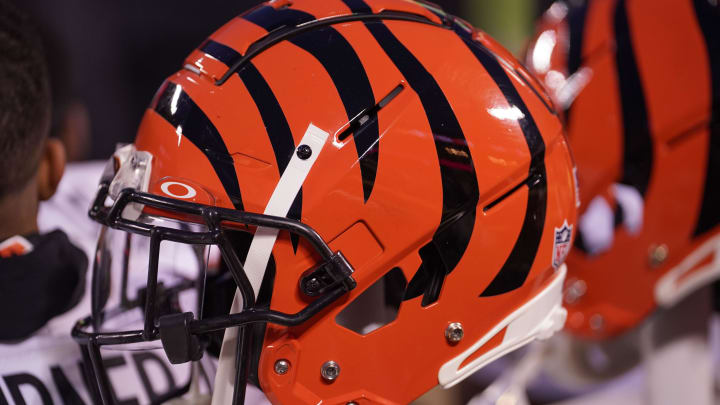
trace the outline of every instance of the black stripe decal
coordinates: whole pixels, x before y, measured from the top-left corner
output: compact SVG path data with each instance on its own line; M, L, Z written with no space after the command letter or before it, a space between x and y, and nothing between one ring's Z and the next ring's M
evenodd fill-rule
M203 52L226 65L232 65L235 61L239 60L242 56L241 54L232 48L225 45L212 40L208 38L198 49Z
M644 94L633 47L625 0L618 0L614 14L614 25L616 40L616 59L623 123L624 142L623 159L623 171L621 183L635 187L645 197L650 180L653 161L653 146L648 121L648 114Z
M588 2L583 2L580 6L569 5L568 17L569 35L568 66L568 75L571 75L578 71L582 62L582 48L584 37L585 24L588 8Z
M568 76L572 75L578 71L582 63L582 48L584 37L585 24L588 8L588 2L583 2L579 7L569 3L568 20L569 35L568 64ZM569 122L572 102L565 111L565 116L566 122Z
M243 205L237 176L232 158L229 153L222 137L211 121L198 105L176 84L169 82L160 96L154 110L206 155L215 171L231 201L236 209L243 210Z
M705 41L711 72L711 86L712 98L710 130L710 139L708 147L708 160L703 197L699 218L693 236L699 236L720 224L720 7L714 7L705 0L693 0L697 19Z
M296 148L290 127L278 101L264 77L252 63L248 62L242 69L237 72L255 103L259 111L268 134L277 163L280 176L283 174ZM223 44L209 40L199 49L230 67L235 61L240 59L242 55L233 49ZM289 218L300 220L302 209L302 192L300 191L297 195L288 214ZM297 235L291 233L291 239L294 250L296 251L299 239Z
M372 13L372 9L362 0L343 0L344 3L350 8L352 12L357 14L366 13Z
M289 41L309 53L321 63L331 78L341 98L349 121L373 106L376 102L370 82L361 61L350 43L334 28L328 26L304 32L290 38ZM379 147L379 129L377 120L364 127L362 132L352 134L360 163L364 201L368 201L373 189L377 171ZM269 5L243 16L243 18L265 29L269 32L315 20L314 16L301 11L289 8L277 10Z
M241 71L237 72L257 106L271 142L280 174L284 172L295 150L294 140L289 125L282 109L277 99L265 79L254 65L250 61ZM242 56L233 49L222 44L209 40L200 50L226 64L231 65L235 60L239 60Z
M547 184L545 164L545 146L544 141L531 113L507 74L494 54L472 39L464 30L456 29L458 34L469 49L493 79L503 94L508 104L522 113L522 117L517 120L527 144L531 159L528 177L526 184L528 188L528 200L524 218L520 233L511 252L503 266L487 288L479 296L492 296L502 294L521 287L524 283L536 258L545 225L547 205Z
M443 206L439 225L430 242L418 251L423 263L409 283L404 299L408 300L423 294L422 305L425 306L437 301L446 275L453 271L465 253L473 231L479 194L478 183L473 162L465 136L448 100L434 78L421 63L392 33L383 22L366 22L366 27L405 78L412 89L418 94L432 131L441 173L443 197ZM343 0L355 13L365 11L367 6L363 1Z
M584 2L580 5L568 4L569 9L568 14L569 44L567 65L568 71L568 76L570 76L579 70L582 63L582 47L584 39L585 22L587 18L587 14L589 5L588 2ZM583 237L582 232L578 231L573 246L583 252L588 253ZM565 116L566 127L570 129L571 117L571 113L576 97L566 108L564 112Z
M241 17L265 29L268 33L285 28L290 28L305 23L317 20L313 15L295 9L285 8L278 10L271 6L264 6L242 16Z

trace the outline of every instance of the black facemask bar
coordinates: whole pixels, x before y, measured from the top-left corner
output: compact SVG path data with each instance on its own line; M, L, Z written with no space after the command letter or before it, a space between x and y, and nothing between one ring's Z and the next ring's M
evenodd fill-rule
M200 359L204 351L199 336L232 327L240 327L238 335L237 372L233 404L243 404L248 372L245 368L250 332L243 326L259 323L272 323L284 326L295 326L304 323L357 285L352 277L353 269L340 252L334 253L314 229L298 221L284 218L186 202L128 189L122 190L112 206L105 207L110 182L102 182L89 213L90 217L105 226L149 237L150 245L147 280L144 303L144 329L118 332L97 332L98 323L92 315L78 321L72 331L73 338L80 344L90 389L96 403L111 405L116 403L107 374L103 367L100 346L130 344L160 340L171 363L177 364ZM199 320L190 312L158 316L156 304L158 295L158 262L161 244L163 240L194 245L217 245L243 299L244 309L239 313ZM307 241L321 258L321 264L299 280L299 287L307 296L318 297L297 313L289 314L267 309L256 309L254 291L244 271L243 266L225 231L249 226L273 228L290 232ZM192 216L205 223L207 231L196 231L162 227L124 218L121 213L130 202L164 211ZM183 394L189 389L189 384L154 402L158 403ZM103 310L94 314L95 318L103 316Z

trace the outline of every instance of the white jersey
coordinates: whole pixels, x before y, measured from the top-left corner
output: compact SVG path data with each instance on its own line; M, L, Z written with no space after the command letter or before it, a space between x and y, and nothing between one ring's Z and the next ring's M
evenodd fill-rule
M90 314L90 285L92 278L92 267L100 226L89 218L87 212L95 196L101 174L105 166L105 162L85 162L69 164L55 196L51 200L41 203L38 218L39 231L44 233L57 229L64 231L72 243L83 251L90 261L86 279L87 285L84 296L76 306L51 320L31 337L16 344L0 344L0 404L93 404L81 368L81 353L78 345L70 336L70 331L77 320ZM154 343L155 350L130 351L124 350L102 350L103 360L115 395L119 403L126 405L149 403L159 395L188 383L190 378L190 364L170 365L158 341ZM197 385L205 392L212 386L217 362L206 354L202 361ZM249 386L246 404L268 403L263 394ZM118 300L119 280L113 280L109 308Z

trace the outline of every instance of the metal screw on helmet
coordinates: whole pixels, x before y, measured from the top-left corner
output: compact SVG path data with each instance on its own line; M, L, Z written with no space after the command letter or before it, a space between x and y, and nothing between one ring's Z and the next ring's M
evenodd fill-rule
M287 373L290 367L290 364L288 360L284 359L281 359L276 361L274 365L274 369L275 373L279 375L283 375Z
M349 403L348 401L346 405L358 405L357 402L351 401Z
M651 267L658 267L663 264L669 255L669 251L668 246L664 244L658 245L652 245L649 250L649 263Z
M458 322L453 322L448 325L445 331L445 336L449 343L458 343L464 337L464 332L462 324Z
M340 370L340 366L336 362L331 360L326 362L322 365L321 372L323 379L330 382L335 380L339 376Z
M308 145L302 144L303 145L299 145L296 152L298 157L303 160L306 160L311 157L312 153L312 149Z
M317 291L320 287L320 282L316 277L312 277L305 283L305 287L306 291L310 293L309 295L317 293Z

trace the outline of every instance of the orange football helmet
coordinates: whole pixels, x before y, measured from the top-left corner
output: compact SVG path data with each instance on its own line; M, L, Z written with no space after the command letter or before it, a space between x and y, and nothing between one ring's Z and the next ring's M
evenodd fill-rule
M246 380L255 380L274 404L404 404L439 384L450 387L495 358L561 328L566 315L560 301L565 257L572 243L576 217L576 192L572 160L560 124L547 96L513 57L485 34L429 4L399 0L272 1L231 20L188 56L184 68L163 83L144 117L134 143L116 152L90 215L107 227L150 239L144 330L107 333L93 326L104 311L98 303L94 316L80 322L73 333L82 343L99 382L98 395L105 402L113 400L97 356L98 346L159 339L172 363L188 362L201 356L209 332L225 330L213 403L241 403ZM158 266L165 241L217 246L240 296L231 315L156 311ZM103 262L106 249L100 249L96 264Z
M720 97L720 8L706 0L662 1L626 0L598 1L575 4L556 2L540 21L539 31L527 53L527 65L542 80L563 113L577 165L582 201L578 240L568 259L569 273L564 297L569 311L567 327L573 333L591 338L614 336L640 323L657 306L669 306L720 276Z

